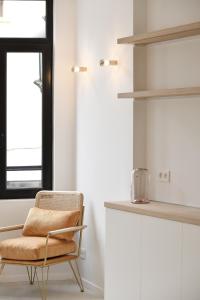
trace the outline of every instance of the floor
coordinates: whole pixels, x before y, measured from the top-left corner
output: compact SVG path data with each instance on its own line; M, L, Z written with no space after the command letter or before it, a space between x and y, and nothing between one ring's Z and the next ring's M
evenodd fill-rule
M48 287L48 299L64 300L103 300L103 298L96 296L88 291L83 292L85 293L80 293L78 288L74 282L70 281L50 281ZM26 283L0 283L0 300L39 300L41 299L39 291L37 285L33 286L29 285L26 281Z

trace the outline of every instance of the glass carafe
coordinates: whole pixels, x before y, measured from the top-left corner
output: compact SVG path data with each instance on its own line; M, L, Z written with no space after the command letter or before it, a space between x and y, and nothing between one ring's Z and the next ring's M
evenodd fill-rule
M136 168L138 169L133 169L133 170L131 174L131 201L132 203L141 204L148 203L150 202L148 197L149 189L149 180L150 178L148 169L140 168Z

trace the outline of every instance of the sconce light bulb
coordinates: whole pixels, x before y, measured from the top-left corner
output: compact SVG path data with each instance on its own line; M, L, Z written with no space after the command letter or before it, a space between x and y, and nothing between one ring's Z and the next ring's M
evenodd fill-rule
M81 67L75 66L73 71L76 72L80 72L80 68Z
M110 65L110 61L108 60L104 60L104 66L109 66Z
M102 66L109 66L118 65L118 61L117 60L113 60L101 59L99 63L101 67Z
M87 67L79 66L81 67L77 66L74 66L74 68L73 66L71 70L73 70L71 71L76 73L81 72L86 72L87 71Z

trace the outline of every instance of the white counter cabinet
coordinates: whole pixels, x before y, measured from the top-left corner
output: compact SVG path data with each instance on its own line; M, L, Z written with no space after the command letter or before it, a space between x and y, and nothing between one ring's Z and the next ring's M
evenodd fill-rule
M106 257L105 270L105 300L192 300L200 300L200 226L196 223L200 222L200 209L188 208L188 214L184 207L175 205L171 205L173 209L181 209L177 215L173 213L173 219L169 214L164 216L166 212L156 216L153 207L154 203L141 207L142 211L137 212L137 207L128 211L127 207L123 210L122 206L116 208L106 202L106 249L105 253ZM163 210L166 205L161 204ZM195 223L196 225L189 223Z
M129 213L107 209L106 214L106 252L105 263L106 269L105 294L106 292L105 299L108 300L118 300L139 299L139 276L138 276L140 268L139 262L140 248L140 233L138 229L140 228L140 216ZM131 231L131 235L128 233Z

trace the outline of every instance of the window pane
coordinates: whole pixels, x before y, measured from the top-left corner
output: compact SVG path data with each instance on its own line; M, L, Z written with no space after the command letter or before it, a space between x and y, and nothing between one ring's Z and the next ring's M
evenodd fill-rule
M37 52L35 53L8 53L7 56L7 182L9 181L7 188L11 186L10 181L13 180L18 182L22 182L26 181L26 174L29 181L32 181L32 187L36 187L34 182L41 180L41 173L39 177L35 178L35 174L30 168L37 165L41 170L42 162L42 54ZM27 173L25 171L21 172L23 167L26 167L26 171L29 166L31 172ZM9 168L14 169L10 172ZM40 181L40 183L38 187L42 186Z
M7 174L7 189L12 189L37 188L41 188L41 171L8 171Z
M20 38L24 37L25 38L46 38L46 1L42 1L10 0L0 0L0 37L13 37Z

